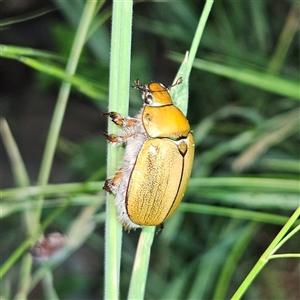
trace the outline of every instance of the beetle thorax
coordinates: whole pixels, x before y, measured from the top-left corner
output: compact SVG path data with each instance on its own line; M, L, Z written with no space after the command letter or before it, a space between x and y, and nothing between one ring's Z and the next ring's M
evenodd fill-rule
M156 107L150 106L145 105L143 111L142 115L142 119L143 125L149 137L154 138L154 137L169 138L175 140L186 137L190 131L190 127L188 122L181 111L177 107L173 105L169 105Z

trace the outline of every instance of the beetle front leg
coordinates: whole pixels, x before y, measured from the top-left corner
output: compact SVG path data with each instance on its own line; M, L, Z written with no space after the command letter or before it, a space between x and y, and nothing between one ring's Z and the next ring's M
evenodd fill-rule
M139 121L138 119L129 117L125 118L120 115L119 113L115 112L110 112L102 114L105 116L109 116L115 124L119 126L124 128L127 127L132 127L136 125Z

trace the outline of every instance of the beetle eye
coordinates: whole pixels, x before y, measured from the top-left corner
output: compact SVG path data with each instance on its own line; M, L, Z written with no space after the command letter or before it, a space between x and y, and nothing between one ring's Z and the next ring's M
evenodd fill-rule
M151 104L153 101L152 96L153 95L150 94L146 95L144 102L147 104Z

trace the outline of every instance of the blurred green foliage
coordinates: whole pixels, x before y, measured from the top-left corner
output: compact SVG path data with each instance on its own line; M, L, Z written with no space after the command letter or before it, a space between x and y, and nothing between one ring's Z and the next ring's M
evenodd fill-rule
M191 182L184 200L186 202L166 224L163 233L154 240L145 299L227 299L231 296L278 231L284 221L299 205L299 123L299 99L265 87L263 75L273 76L295 87L299 82L299 1L215 1L197 55L204 64L195 66L189 79L190 93L188 117L195 136L196 154ZM106 130L106 120L100 114L107 111L110 34L110 3L106 3L95 18L93 34L88 41L82 56L76 77L72 79L73 86L70 115L66 115L66 126L58 145L57 159L53 169L52 182L78 181L83 183L77 189L49 186L51 192L45 204L44 218L48 217L69 198L72 205L56 218L52 226L66 232L78 228L73 236L84 236L65 257L84 243L83 247L61 265L64 259L47 267L55 268L54 285L60 298L85 299L97 299L103 296L102 284L103 280L103 203L97 203L94 190L84 183L88 181L105 180L106 142L100 133ZM143 84L156 79L168 86L173 80L179 65L177 61L189 49L203 6L203 1L138 2L134 4L131 81L139 78ZM49 48L27 43L21 28L5 28L3 43L14 47L3 49L1 56L21 61L34 69L24 86L41 94L56 94L84 4L79 1L56 1L51 3L57 11L29 22L38 22L40 33L51 40ZM299 261L284 259L270 262L245 295L245 299L296 299L299 294ZM25 232L20 230L20 205L35 206L29 190L17 190L23 197L15 198L11 195L5 200L2 230L7 242L1 257L1 263L26 239ZM121 283L121 299L126 296L139 231L124 235ZM22 142L23 131L13 108L22 111L22 102L5 103L4 116L12 128L17 144ZM137 114L142 104L139 93L133 90L130 93L130 115ZM260 87L239 79L244 70L250 70L259 76ZM19 272L20 265L16 264L5 280L3 293L9 293L10 285L15 285L14 274ZM299 252L299 241L294 237L283 247L283 252ZM236 79L221 74L224 65L236 71ZM93 226L81 232L76 225L81 219L86 226L93 219ZM89 220L83 218L84 213L89 207L93 207ZM214 63L215 71L205 69L205 62ZM13 68L7 68L5 76L15 77ZM268 219L257 221L260 213L268 213ZM254 213L249 215L240 214L235 208ZM29 151L35 153L35 143L29 143ZM30 298L36 298L35 283ZM28 112L28 120L35 118L34 113ZM207 205L195 210L193 204ZM232 209L230 217L223 208ZM287 87L277 85L276 89L283 90ZM16 36L8 38L10 31ZM10 95L2 93L8 100ZM30 180L35 181L36 173ZM43 55L38 50L44 50Z

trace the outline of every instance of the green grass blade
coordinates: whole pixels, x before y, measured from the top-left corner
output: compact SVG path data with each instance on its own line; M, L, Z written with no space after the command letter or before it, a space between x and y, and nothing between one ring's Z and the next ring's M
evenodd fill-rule
M226 77L242 83L250 85L263 90L287 97L289 97L296 100L300 100L300 91L299 82L294 81L290 80L284 78L261 72L254 70L243 68L237 68L232 66L224 65L199 59L195 59L194 66L197 69L208 71L212 73Z
M182 84L173 88L171 91L171 95L174 100L174 102L186 115L188 104L188 79L193 63L194 58L199 45L202 34L210 11L213 3L213 1L207 1L199 21L198 27L193 40L191 48L191 55L185 60L183 62L176 76L175 80L180 77L184 79ZM130 285L128 299L141 299L144 297L144 293L150 256L150 249L155 231L155 228L150 227L150 228L144 227L139 242L139 247L136 255L134 268Z
M257 232L260 226L255 223L251 223L243 229L243 231L239 239L237 239L225 262L220 275L214 292L213 299L226 299L226 293L228 289L231 279L233 275L236 270L237 265L241 257L244 253L249 244L254 236Z
M238 68L233 66L217 63L210 61L199 59L195 59L193 67L200 70L208 71L217 75L223 76L242 83L253 86L260 89L297 100L300 100L300 91L299 82L292 80L287 79L270 74L262 72L247 68ZM172 59L179 62L182 60L182 55L172 53L168 56Z
M131 278L130 287L127 299L144 299L145 290L147 278L149 263L151 251L151 247L153 242L155 230L156 226L147 226L143 228L139 240L137 249Z
M273 250L270 255L269 258L273 258L274 257L274 253L286 242L294 235L300 230L300 225L299 225L295 228L281 240ZM296 222L295 220L295 222L294 225ZM283 254L278 254L281 255Z
M189 78L190 74L200 42L206 23L212 7L214 0L210 1L206 1L206 2L201 15L191 46L189 53L186 53L185 57L176 75L175 79L182 77L183 81L181 85L171 90L171 95L174 100L175 105L178 106L185 115L187 114L188 102L189 95L188 91L189 87Z
M2 136L3 143L7 151L8 157L9 157L12 168L13 176L14 174L14 179L16 186L22 187L31 185L30 184L30 182L29 178L24 162L22 158L15 140L11 132L7 122L4 118L0 118L0 132Z
M58 98L53 117L51 123L43 157L37 183L40 186L45 186L47 183L49 178L54 155L60 131L69 95L71 89L71 85L68 81L64 81L61 87ZM78 28L71 51L68 63L66 69L66 73L70 76L74 75L77 67L82 49L84 45L89 27L92 20L97 2L88 1L85 6ZM38 202L40 207L36 211L36 222L38 223L40 218L43 198L39 198Z
M208 214L221 216L226 217L246 220L256 222L269 224L284 225L288 221L288 217L267 213L252 211L244 209L231 208L225 207L218 207L209 205L189 203L182 203L179 209L182 211L188 212ZM297 221L295 224L298 225Z
M14 17L3 19L0 21L0 27L2 26L6 26L30 20L35 18L40 17L51 12L55 11L55 9L43 8L39 9L34 12L32 12L16 17Z
M217 187L238 188L246 189L254 191L256 190L273 192L277 191L284 192L299 193L299 180L283 179L272 178L246 177L214 177L212 178L191 178L189 183L189 187L201 187L203 186L208 187L210 186L215 188Z
M5 119L0 118L0 129L4 145L7 151L7 154L9 158L13 173L16 186L21 187L25 187L30 185L30 180L24 162L22 158L16 142ZM20 273L20 278L17 295L20 298L25 298L31 280L31 276L32 258L30 254L25 254L22 260L22 265ZM23 224L25 225L27 234L30 236L34 233L31 225L31 221L34 216L27 202L26 203L22 210L22 214Z
M127 116L129 99L130 75L131 41L132 19L132 11L133 1L113 1L112 20L111 47L110 70L109 103L109 111L116 111ZM106 211L105 260L105 294L104 299L118 299L119 295L120 260L122 228L117 219L114 195L107 194ZM123 151L120 147L112 147L108 144L107 169L107 174L109 178L116 171L118 164L122 157ZM117 128L110 120L108 123L108 133L117 133Z
M70 73L57 66L53 64L46 63L42 61L27 57L22 57L18 59L25 64L41 72L57 78L63 80L68 83L73 85L79 92L83 93L89 97L98 100L107 101L106 97L106 88L90 80L77 75L70 75Z
M17 59L22 56L35 57L39 57L47 59L60 60L61 60L61 57L57 55L50 52L45 51L31 48L15 46L8 45L4 45L0 44L0 51L1 57L11 58L13 59Z
M299 207L290 218L287 222L262 255L253 268L242 283L234 294L231 299L241 299L241 298L257 275L258 275L264 266L265 266L269 259L269 257L273 252L276 247L284 237L290 228L294 225L295 221L299 218L300 212L300 207Z
M258 193L265 192L298 193L299 191L299 181L297 180L272 178L239 177L238 177L214 177L210 178L191 178L189 182L189 189L199 188L204 189L210 189L225 188L235 191L245 190ZM0 190L2 198L11 200L9 201L18 200L31 196L40 196L38 195L48 196L66 193L70 194L84 192L95 193L102 189L104 182L88 182L86 183L75 183L53 184L49 184L43 187L37 186L31 186L23 188L13 188L2 190Z

